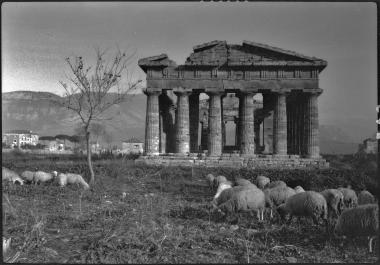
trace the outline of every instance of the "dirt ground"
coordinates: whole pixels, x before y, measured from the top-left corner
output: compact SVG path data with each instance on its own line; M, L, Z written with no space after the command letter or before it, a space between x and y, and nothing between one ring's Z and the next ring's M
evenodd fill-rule
M234 218L225 220L218 214L211 211L210 204L213 194L204 180L205 170L198 168L174 168L136 167L121 160L113 161L96 161L94 164L97 180L92 190L84 191L78 186L59 187L53 183L42 185L13 185L3 182L2 190L8 197L15 212L7 211L3 201L3 236L12 238L11 249L3 259L10 261L28 263L157 263L288 263L298 262L339 263L377 262L379 257L378 240L375 240L374 253L368 253L367 238L343 239L325 233L323 226L314 226L310 220L302 219L299 224L295 219L290 225L283 224L279 219L270 220L266 217L263 223L258 222L255 215L243 214L237 224ZM36 167L46 171L53 170L85 173L85 163L73 161L32 161L24 162L20 160L5 165L18 172ZM231 170L226 177L230 179L240 172ZM252 179L256 175L252 170Z

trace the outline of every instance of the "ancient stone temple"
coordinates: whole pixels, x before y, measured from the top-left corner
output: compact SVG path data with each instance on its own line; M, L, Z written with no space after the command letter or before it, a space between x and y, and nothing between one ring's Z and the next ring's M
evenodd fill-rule
M319 156L318 97L322 92L318 85L319 74L327 65L327 61L258 43L245 41L241 45L229 44L224 41L214 41L193 47L193 52L182 65L178 65L165 54L139 59L139 65L147 75L145 93L147 97L144 155L136 162L148 164L181 165L231 166L266 167L328 167L328 163ZM227 124L232 124L234 133L233 144L227 144L226 135L232 129L226 130Z

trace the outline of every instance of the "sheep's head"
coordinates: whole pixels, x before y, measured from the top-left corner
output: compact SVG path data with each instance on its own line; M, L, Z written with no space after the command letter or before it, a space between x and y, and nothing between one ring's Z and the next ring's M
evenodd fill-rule
M52 171L52 174L55 179L58 175L58 172L56 171Z
M283 204L279 205L276 209L277 211L281 217L282 218L284 218L286 215L287 211L285 209L285 204Z

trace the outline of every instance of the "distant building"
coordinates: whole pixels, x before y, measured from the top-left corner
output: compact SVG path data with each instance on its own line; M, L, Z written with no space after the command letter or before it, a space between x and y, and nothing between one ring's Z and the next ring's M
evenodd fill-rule
M27 144L36 146L38 143L39 139L39 135L36 133L34 133L30 130L12 130L3 134L2 141L4 143L9 146L14 147L20 147Z
M131 138L127 140L122 142L122 148L121 153L126 154L136 154L143 153L143 142L139 139L135 138Z
M370 138L368 138L363 141L363 144L359 144L359 152L363 152L369 154L377 154L378 152L378 144L376 139Z
M73 150L78 147L79 144L77 140L72 137L64 135L59 135L55 136L42 136L39 138L39 142L41 145L45 145L45 149L49 150L50 151Z

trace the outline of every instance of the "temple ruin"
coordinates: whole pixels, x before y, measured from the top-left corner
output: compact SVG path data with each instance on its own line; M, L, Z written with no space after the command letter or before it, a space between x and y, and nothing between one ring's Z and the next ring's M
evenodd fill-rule
M319 155L318 97L322 92L318 85L319 74L327 65L327 61L258 43L245 41L241 45L229 44L224 41L214 41L193 47L193 51L183 65L178 65L165 54L141 59L137 62L146 74L146 88L144 92L147 96L146 121L144 154L136 163L171 165L204 165L209 166L287 167L291 168L310 167L328 167L328 163ZM233 143L227 144L227 132L234 132L234 137L228 137L229 140L234 139ZM225 129L230 123L232 128Z

